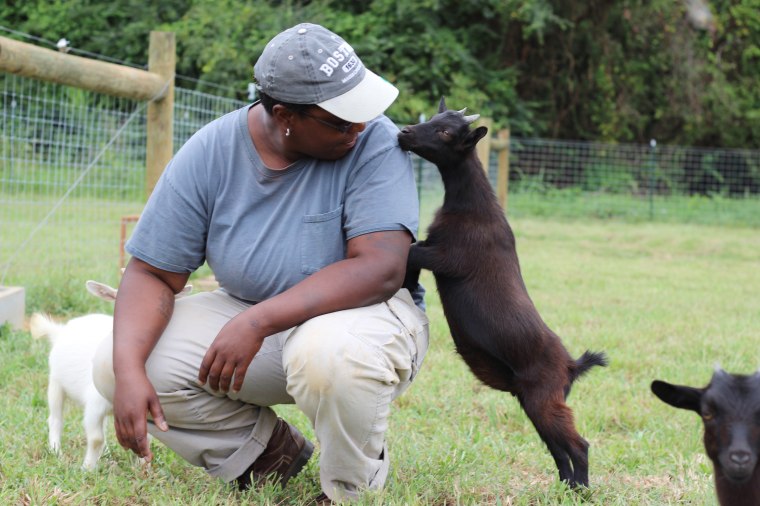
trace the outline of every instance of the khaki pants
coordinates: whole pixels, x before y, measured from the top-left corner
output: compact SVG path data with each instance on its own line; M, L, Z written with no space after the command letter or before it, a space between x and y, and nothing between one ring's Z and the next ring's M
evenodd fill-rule
M229 482L241 475L264 450L274 428L276 415L269 406L295 403L310 419L320 446L320 477L323 490L333 499L355 497L361 489L379 489L384 485L389 469L389 456L385 441L391 402L407 388L418 371L428 347L428 321L424 313L415 306L407 290L402 289L385 303L322 315L289 330L268 337L250 365L240 392L224 394L197 385L198 368L206 351L222 327L232 318L249 306L219 290L178 299L171 321L147 361L146 370L161 402L170 430L162 433L149 423L149 432L193 465L202 466L211 475ZM106 339L94 359L94 379L99 392L112 400L114 385L111 339Z

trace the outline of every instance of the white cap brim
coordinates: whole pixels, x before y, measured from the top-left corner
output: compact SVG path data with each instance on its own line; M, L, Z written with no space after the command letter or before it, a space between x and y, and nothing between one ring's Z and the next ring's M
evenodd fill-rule
M399 94L399 90L390 83L376 74L367 69L362 81L349 91L341 95L317 104L318 106L345 121L356 123L363 123L369 121L382 114L394 101Z

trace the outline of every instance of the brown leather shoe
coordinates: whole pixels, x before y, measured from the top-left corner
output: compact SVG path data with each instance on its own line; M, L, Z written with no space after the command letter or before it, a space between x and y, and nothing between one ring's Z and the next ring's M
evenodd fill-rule
M240 490L250 489L252 485L263 484L267 477L274 476L277 482L284 488L290 478L298 474L308 461L313 452L313 444L309 441L295 428L280 418L278 419L272 435L264 451L235 482Z

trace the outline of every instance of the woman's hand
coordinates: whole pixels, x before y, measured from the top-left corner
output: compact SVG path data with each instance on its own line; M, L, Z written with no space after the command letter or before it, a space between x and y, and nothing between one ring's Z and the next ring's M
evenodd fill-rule
M207 382L212 389L226 393L230 390L231 382L233 391L237 392L241 390L246 372L255 355L260 350L265 336L260 336L258 320L250 314L254 308L250 308L228 322L219 333L207 351L200 366L198 379L201 386Z
M163 431L168 431L168 427L156 392L144 372L127 375L122 375L116 382L113 401L114 427L119 444L149 462L154 458L150 448L147 429L147 416L149 412L156 426Z
M266 337L294 327L314 317L343 309L365 306L387 300L402 286L412 237L407 231L384 231L361 235L349 240L347 247L347 258L327 266L278 295L255 304L228 322L219 333L207 352L200 366L198 379L201 386L207 382L212 389L226 393L231 389L236 392L241 390L247 369Z

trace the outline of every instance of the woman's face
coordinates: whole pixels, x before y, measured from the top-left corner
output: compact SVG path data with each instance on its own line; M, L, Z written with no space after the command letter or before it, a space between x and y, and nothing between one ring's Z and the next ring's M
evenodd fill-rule
M359 133L365 129L365 123L351 123L343 120L316 106L299 113L292 115L291 144L293 150L306 156L323 160L336 160L342 158L355 146Z

